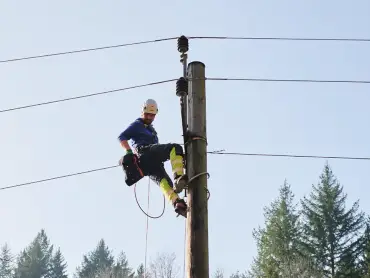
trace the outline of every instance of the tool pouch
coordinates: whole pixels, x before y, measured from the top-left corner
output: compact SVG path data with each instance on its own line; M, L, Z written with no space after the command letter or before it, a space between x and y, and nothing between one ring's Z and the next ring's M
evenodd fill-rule
M139 165L139 160L136 154L127 154L121 159L123 169L125 174L125 181L128 186L131 186L136 183L141 179L144 177L143 171L141 169Z

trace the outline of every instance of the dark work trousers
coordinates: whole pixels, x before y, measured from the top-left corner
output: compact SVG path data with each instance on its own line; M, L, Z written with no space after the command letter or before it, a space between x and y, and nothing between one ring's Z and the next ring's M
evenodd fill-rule
M171 188L173 187L173 183L171 179L167 173L164 167L164 163L170 159L170 154L173 149L176 151L176 155L179 155L183 157L183 150L181 145L172 143L166 144L156 144L150 145L143 147L137 149L138 156L140 161L140 166L145 176L149 176L157 185L160 185L162 179L166 179Z

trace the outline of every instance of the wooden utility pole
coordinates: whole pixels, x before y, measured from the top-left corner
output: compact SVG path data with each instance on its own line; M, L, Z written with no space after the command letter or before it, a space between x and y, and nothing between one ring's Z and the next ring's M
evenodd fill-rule
M206 103L205 80L205 65L201 62L195 61L188 64L188 76L189 81L188 94L188 131L189 131L187 159L187 172L189 179L194 178L188 185L188 192L187 201L189 209L187 216L187 226L186 259L187 263L186 270L186 278L209 278L208 230L207 173L207 162L206 121Z

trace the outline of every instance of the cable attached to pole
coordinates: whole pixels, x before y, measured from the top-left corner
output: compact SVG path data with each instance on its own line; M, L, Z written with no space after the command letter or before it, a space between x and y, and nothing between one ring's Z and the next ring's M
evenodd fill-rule
M184 146L184 160L185 175L187 172L187 147L186 143L188 139L187 136L188 132L187 115L188 117L187 110L187 99L188 91L187 68L187 57L188 59L187 53L189 49L189 42L187 37L183 36L178 38L178 50L181 54L180 57L181 57L180 61L183 66L183 77L179 78L176 83L176 95L180 97L180 105L181 113L182 127ZM185 277L185 262L186 254L185 256L186 250L186 224L185 222L184 233L184 252L183 273L183 277ZM187 189L184 189L184 200L187 196Z
M188 91L187 68L187 51L189 50L189 46L188 37L182 36L178 38L178 50L181 54L180 57L181 57L180 61L183 66L183 77L179 78L176 83L176 95L180 97L181 116L184 147L184 158L185 156L184 162L185 174L187 171L187 164L186 160L187 156L187 145L186 147L188 129L187 118L187 97ZM185 192L185 198L186 196L186 190Z
M182 122L182 126L184 146L185 157L184 161L185 171L187 170L187 165L186 161L187 153L187 148L185 144L187 140L187 127L188 129L187 120L187 97L188 91L187 68L187 52L189 49L189 45L188 38L184 36L178 37L178 50L181 54L180 57L181 57L180 61L183 66L183 77L179 78L176 83L176 95L180 97L181 116Z

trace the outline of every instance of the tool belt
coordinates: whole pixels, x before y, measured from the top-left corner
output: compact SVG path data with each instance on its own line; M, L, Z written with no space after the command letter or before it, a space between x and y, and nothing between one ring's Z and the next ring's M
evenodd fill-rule
M125 183L129 186L131 186L136 183L144 177L144 174L140 167L139 159L137 155L130 153L132 154L127 154L123 157L122 161L122 165L125 175Z
M151 145L142 145L136 148L136 152L137 152L139 157L147 150L149 149Z

